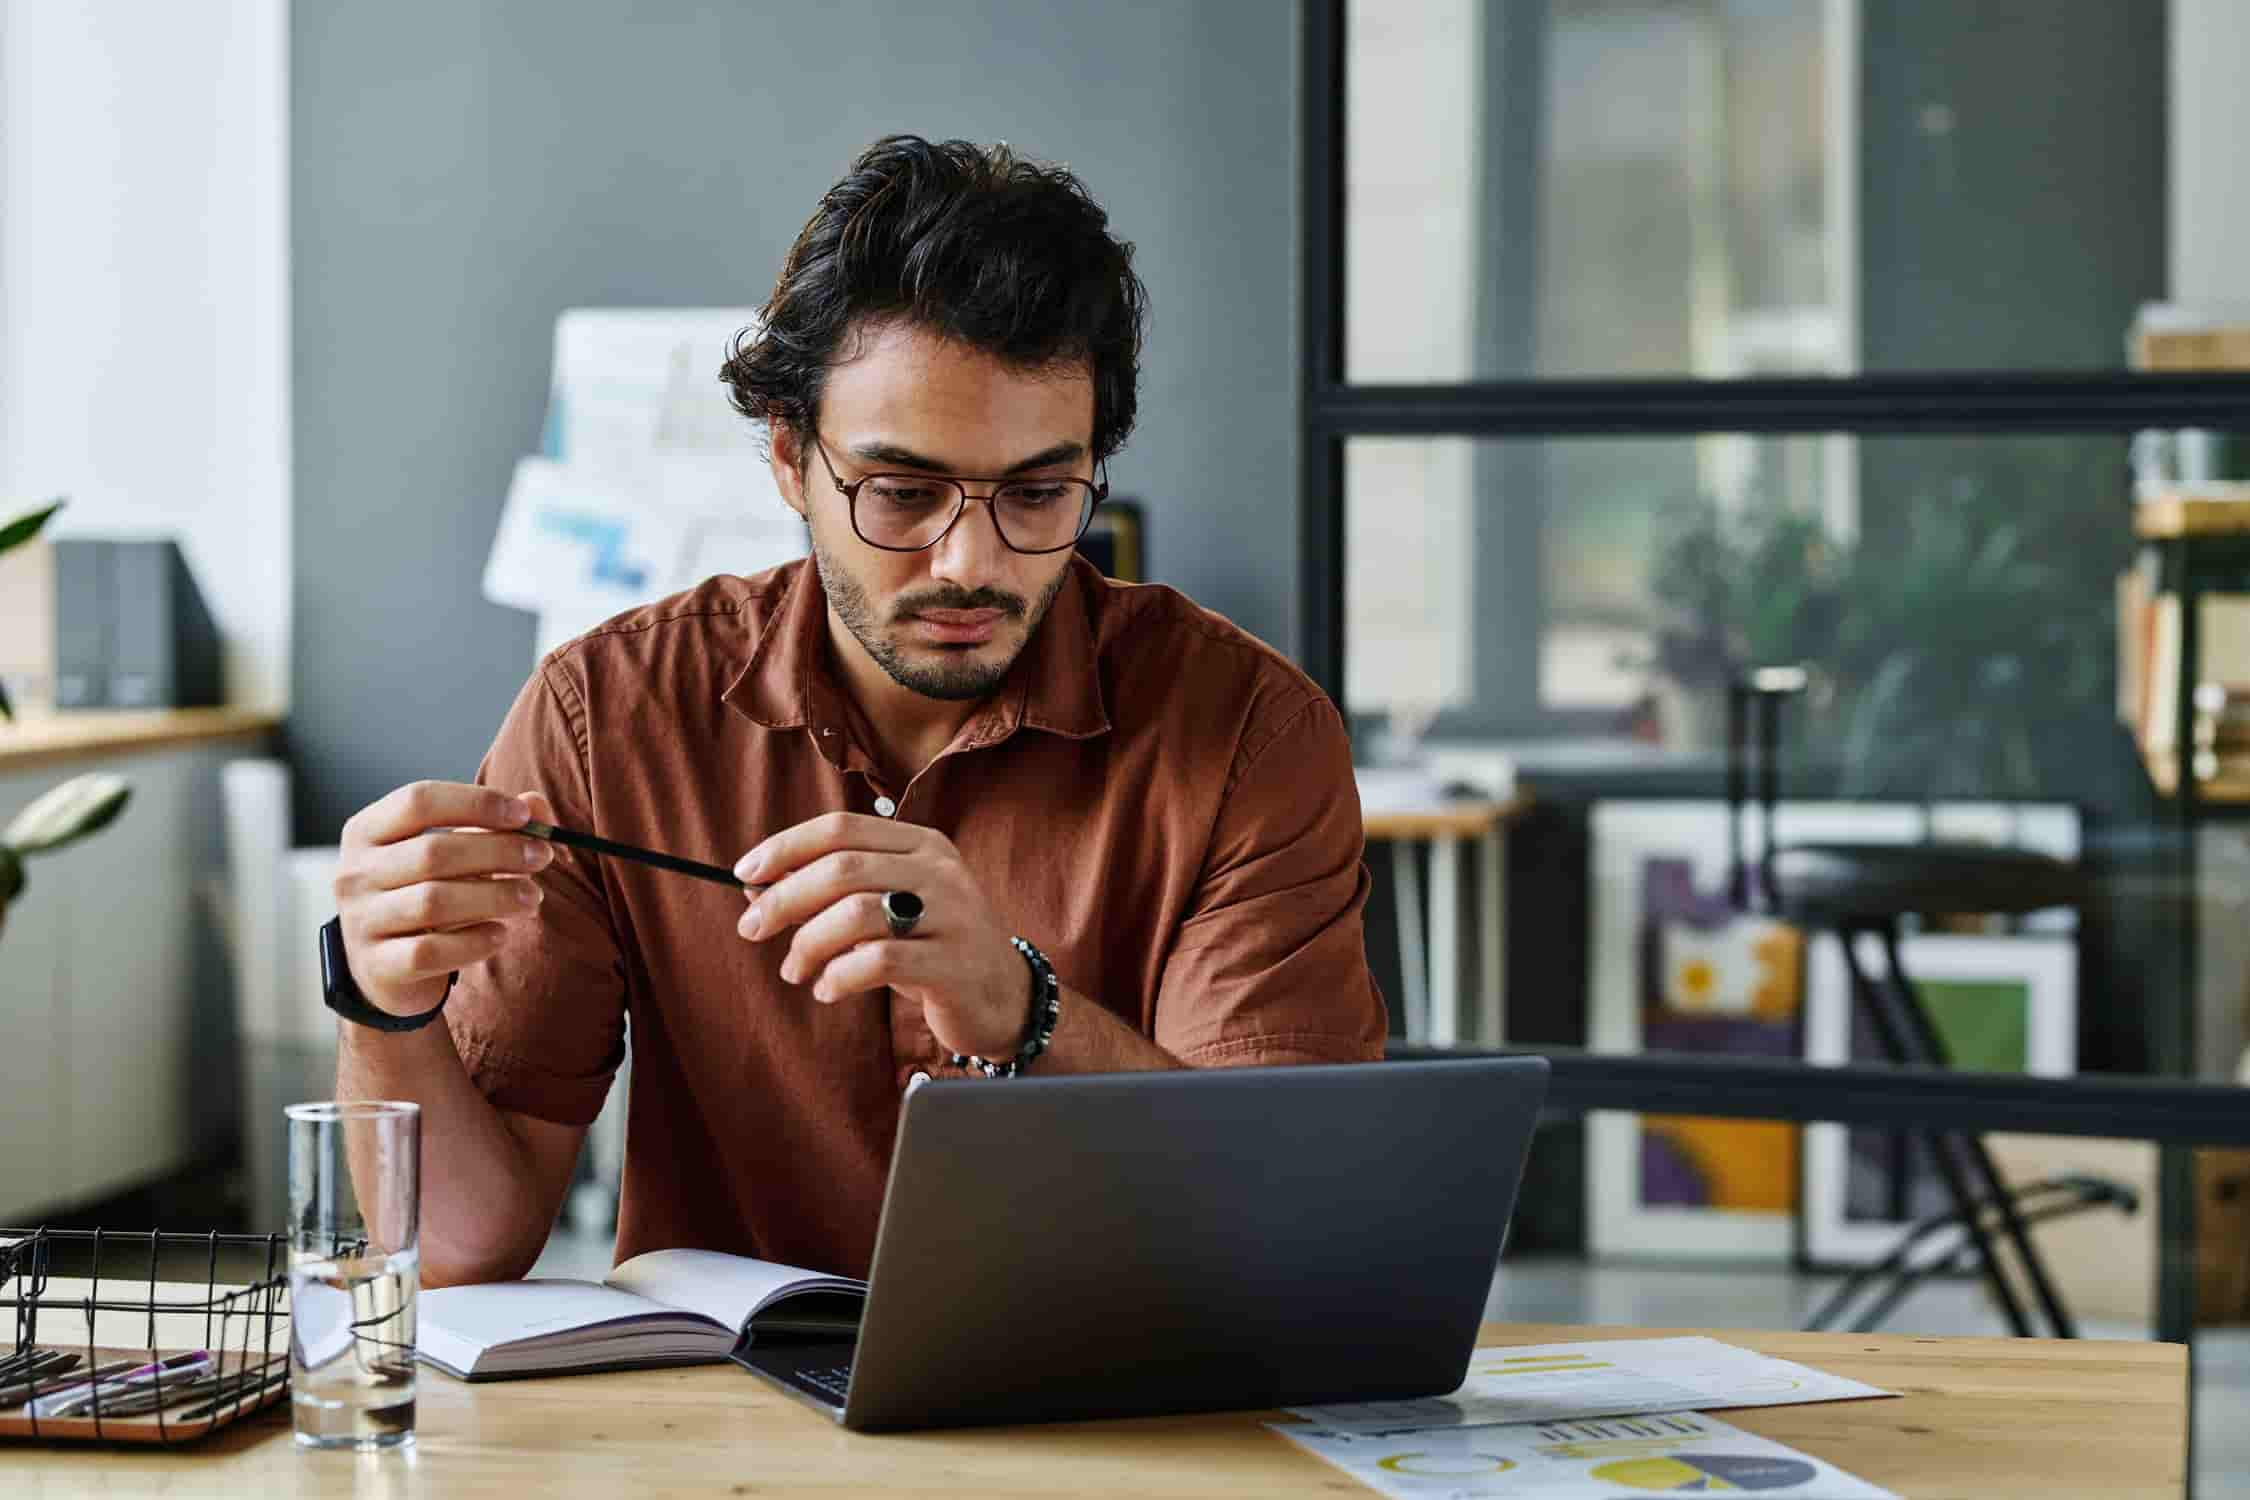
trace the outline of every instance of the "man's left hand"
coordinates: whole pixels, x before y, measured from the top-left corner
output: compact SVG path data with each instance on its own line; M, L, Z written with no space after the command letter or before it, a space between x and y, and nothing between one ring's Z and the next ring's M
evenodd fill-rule
M737 933L758 942L797 928L780 968L783 981L809 985L824 1004L885 987L922 1006L935 1040L953 1052L990 1057L1010 1057L1026 1033L1030 1004L1029 972L953 842L933 829L860 814L834 812L774 834L741 858L733 873L754 889ZM907 936L893 936L881 903L887 891L908 891L922 900L923 913Z

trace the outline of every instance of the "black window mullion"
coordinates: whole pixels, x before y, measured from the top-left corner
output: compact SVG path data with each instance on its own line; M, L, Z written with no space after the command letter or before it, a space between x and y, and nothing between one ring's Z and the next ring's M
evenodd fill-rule
M1304 0L1301 177L1303 227L1300 409L1304 428L1300 444L1299 653L1305 669L1340 707L1344 702L1345 522L1343 431L1323 428L1314 414L1323 408L1326 394L1342 388L1344 374L1345 0Z
M1305 408L1309 432L1337 436L1544 436L1740 433L2115 431L2187 427L2250 430L2250 372L2172 373L2100 372L2093 373L1963 372L1959 373L1697 379L1546 379L1422 385L1348 385L1339 381L1308 387Z

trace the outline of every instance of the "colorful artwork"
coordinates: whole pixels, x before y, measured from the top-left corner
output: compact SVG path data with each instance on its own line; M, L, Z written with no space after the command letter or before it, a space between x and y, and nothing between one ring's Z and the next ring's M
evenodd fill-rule
M1643 1047L1664 1051L1795 1057L1804 941L1800 930L1774 919L1737 913L1726 900L1724 888L1698 890L1691 861L1671 856L1649 858L1643 864L1640 954ZM1650 1115L1641 1119L1640 1192L1643 1205L1781 1213L1795 1209L1797 1169L1796 1129L1786 1123Z
M1729 818L1723 801L1610 800L1596 803L1590 813L1588 1043L1595 1051L1635 1053L1647 1050L1772 1058L1795 1057L1818 1000L1806 971L1834 941L1729 910ZM1797 1251L1799 1211L1812 1218L1811 1187L1824 1180L1844 1184L1842 1157L1828 1179L1807 1158L1811 1136L1786 1123L1716 1121L1597 1112L1586 1119L1588 1248L1596 1255L1786 1264ZM2060 805L1784 803L1776 811L1775 836L1781 844L1977 839L2074 858L2079 838L2076 812ZM1994 1012L1965 995L1984 1051L2008 1046ZM1743 819L1742 856L1759 859L1766 831L1754 807ZM1932 979L1968 981L2000 976L1932 971Z

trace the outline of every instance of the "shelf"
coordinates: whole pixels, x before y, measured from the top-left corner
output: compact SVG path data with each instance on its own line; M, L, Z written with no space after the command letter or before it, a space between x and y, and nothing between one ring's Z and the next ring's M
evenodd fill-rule
M2210 536L2250 536L2250 492L2240 499L2217 498L2189 493L2161 493L2139 500L2134 507L2134 533L2140 540L2165 540Z
M236 707L151 710L88 710L22 714L12 722L0 721L0 773L242 738L263 737L280 727L279 715Z
M2195 794L2197 801L2217 805L2232 805L2250 808L2250 777L2231 776L2218 779L2197 781ZM2158 793L2168 799L2177 794L2176 758L2167 753L2143 751L2143 760Z
M2188 330L2138 332L2132 338L2132 365L2137 370L2168 373L2241 371L2250 368L2250 326L2223 326Z

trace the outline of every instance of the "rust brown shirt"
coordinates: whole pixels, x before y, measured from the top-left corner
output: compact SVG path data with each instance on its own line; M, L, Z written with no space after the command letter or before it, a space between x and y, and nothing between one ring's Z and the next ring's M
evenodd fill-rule
M545 657L516 700L478 775L483 784L546 793L563 825L725 866L769 834L829 811L879 812L878 800L952 838L1005 923L1047 953L1061 979L1193 1066L1339 1061L1380 1057L1386 1017L1365 956L1363 835L1346 734L1332 702L1282 656L1168 588L1116 584L1078 560L1009 676L937 759L904 786L887 785L857 738L830 656L825 597L815 568L800 562L749 578L723 577L616 619ZM913 1004L867 995L826 1007L778 976L791 933L753 944L737 936L740 891L558 847L536 936L461 974L446 1016L473 1080L501 1108L580 1125L599 1111L630 1029L633 1056L617 1256L671 1246L709 1247L853 1275L866 1274L903 1093L917 1069L944 1077L947 1060Z

